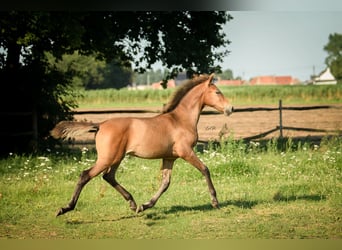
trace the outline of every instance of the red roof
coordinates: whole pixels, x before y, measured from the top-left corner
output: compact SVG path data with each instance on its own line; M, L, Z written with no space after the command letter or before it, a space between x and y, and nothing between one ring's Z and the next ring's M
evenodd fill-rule
M251 85L288 85L295 84L299 81L289 76L259 76L251 79L250 82Z
M217 82L217 85L227 85L234 86L238 86L243 84L243 81L241 80L221 80Z
M289 84L293 83L293 78L290 76L276 76L275 79L277 84L280 85L291 85Z
M153 89L163 89L162 85L161 84L162 81L154 83L151 84L151 85ZM168 80L167 84L167 88L175 88L176 84L175 86L175 80L171 79L169 80Z

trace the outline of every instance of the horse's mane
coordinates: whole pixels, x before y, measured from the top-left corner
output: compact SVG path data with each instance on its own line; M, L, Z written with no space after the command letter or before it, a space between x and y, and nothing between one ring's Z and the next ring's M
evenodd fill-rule
M166 113L170 112L174 110L185 95L193 88L203 82L209 79L210 76L206 74L202 75L201 75L188 80L185 80L178 88L174 93L171 98L169 102L167 103L163 109L162 113Z

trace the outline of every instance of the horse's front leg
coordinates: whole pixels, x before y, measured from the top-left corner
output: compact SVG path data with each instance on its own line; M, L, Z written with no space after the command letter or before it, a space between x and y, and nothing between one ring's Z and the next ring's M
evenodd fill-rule
M193 151L192 149L189 153L182 155L182 158L198 169L204 176L208 186L210 195L211 195L211 202L213 207L215 208L219 208L219 203L216 195L216 191L212 182L209 169L205 165L196 155Z
M138 207L136 211L138 213L143 211L154 206L160 197L168 188L170 184L172 168L174 163L175 159L163 159L162 164L161 171L162 169L162 182L159 189L155 195L147 202Z

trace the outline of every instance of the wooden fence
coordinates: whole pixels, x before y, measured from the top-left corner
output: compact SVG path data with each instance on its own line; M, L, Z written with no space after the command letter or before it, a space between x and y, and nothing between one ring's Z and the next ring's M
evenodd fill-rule
M271 108L271 107L242 108L235 108L233 113L244 112L272 111L279 111L279 123L275 128L253 136L242 138L245 140L250 140L259 139L264 137L274 132L279 131L280 135L279 137L282 138L283 136L283 131L286 130L304 131L311 132L336 133L341 133L342 131L338 130L332 130L309 128L305 128L285 126L283 124L283 110L287 110L302 111L318 109L341 109L341 106L325 105L311 106L289 107L284 107L282 104L282 100L279 100L279 104L278 107ZM133 109L125 110L120 110L116 109L114 110L95 110L75 111L72 113L76 115L91 114L107 114L130 113L134 114L143 113L160 113L160 110ZM220 113L215 111L208 110L204 110L200 115L215 115Z
M330 109L335 108L341 109L341 106L322 105L316 106L294 107L284 107L280 99L278 107L272 108L268 107L246 108L238 108L234 109L234 113L243 112L272 111L279 111L279 122L277 126L272 129L256 135L244 138L244 140L252 140L262 138L266 136L271 133L275 132L279 130L280 137L283 137L283 130L289 130L304 131L313 132L336 133L341 133L341 130L331 130L308 128L291 127L283 125L283 110L290 110L301 111L317 109ZM0 131L0 137L13 137L17 138L21 136L31 136L35 148L37 145L38 137L37 114L33 111L34 112L0 113L1 119L10 119L14 117L20 117L31 120L31 129L27 129L24 131L16 131L12 133L9 133L5 131ZM160 113L160 110L130 109L126 110L120 110L117 109L113 110L94 110L78 111L74 111L71 113L75 115L88 114L99 114L130 113L134 114L143 113ZM205 110L200 114L205 115L211 115L220 114L216 111L209 111Z
M280 136L278 137L282 138L283 136L283 130L291 130L300 131L315 132L334 133L339 132L337 133L341 133L342 131L338 130L327 130L323 129L305 128L293 127L287 126L283 126L283 110L288 110L301 111L319 109L325 109L340 108L340 107L328 105L311 106L299 107L284 107L282 104L282 100L279 100L279 104L277 108L255 108L235 109L234 112L244 112L265 111L274 111L278 110L279 112L279 125L272 129L256 135L244 138L244 140L248 140L259 139L279 130Z

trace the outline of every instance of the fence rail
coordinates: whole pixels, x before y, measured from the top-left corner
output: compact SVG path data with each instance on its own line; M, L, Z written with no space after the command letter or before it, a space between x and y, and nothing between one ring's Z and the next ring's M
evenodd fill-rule
M300 111L305 110L324 109L334 108L338 108L338 107L330 105L321 105L319 106L312 106L294 107L281 107L282 110L296 110ZM264 107L250 108L240 108L234 109L234 112L245 112L264 111L273 111L280 110L280 106L279 106L275 108Z
M105 110L89 110L73 111L70 113L74 115L93 114L104 114L125 113L161 113L161 110L155 109L157 110L139 109L107 109ZM296 110L300 111L304 110L325 109L336 108L340 109L342 108L336 106L330 105L322 105L318 106L314 106L294 107L282 107L282 110ZM267 107L257 107L255 108L234 108L234 113L239 112L245 112L266 111L275 111L281 109L278 107L273 108ZM217 111L211 110L205 110L200 114L204 115L221 114Z
M341 133L342 131L338 130L330 130L310 128L303 128L297 127L283 126L283 113L282 115L283 110L288 110L301 111L321 109L342 109L342 106L327 105L305 106L295 107L291 106L287 107L282 105L282 100L279 100L279 104L278 107L266 107L244 108L235 108L233 113L244 112L272 111L279 111L279 125L272 129L259 134L243 138L245 140L252 140L262 138L274 132L279 131L281 139L283 136L283 131L286 130L304 131L311 132L338 133ZM111 110L90 110L74 111L73 113L74 115L93 114L102 114L135 113L160 113L161 110L134 109L127 109L129 110L124 109L120 110L121 109L115 109ZM211 110L204 110L200 115L214 115L221 114L217 111Z
M278 107L266 107L244 108L235 108L234 113L243 112L273 111L279 111L279 125L272 129L259 134L251 136L244 138L244 140L252 140L262 138L274 132L279 131L280 133L280 137L283 137L283 130L290 130L303 131L314 132L337 133L342 133L342 130L331 130L308 128L293 127L287 126L283 126L282 111L287 110L301 111L319 109L342 109L342 106L325 105L313 106L289 107L284 107L280 99ZM33 141L37 144L38 137L37 114L35 110L31 112L1 112L0 115L2 118L7 119L11 117L27 117L31 120L31 124L32 129L24 131L18 131L10 133L4 131L0 131L0 136L13 137L28 136L32 136ZM160 113L161 110L153 109L107 109L105 110L90 110L74 111L70 112L74 115L96 114L133 113L131 114L146 113ZM205 115L214 115L219 114L219 112L210 110L205 110L200 114Z

